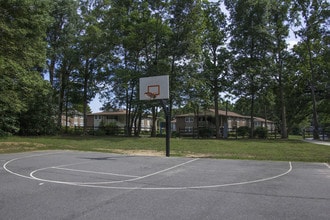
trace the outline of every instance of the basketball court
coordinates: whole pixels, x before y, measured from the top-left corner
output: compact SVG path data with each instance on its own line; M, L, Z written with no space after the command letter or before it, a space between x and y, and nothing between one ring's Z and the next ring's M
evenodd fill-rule
M9 154L0 154L0 205L1 219L66 219L70 220L75 219L126 219L130 220L167 219L187 219L191 220L210 219L329 219L330 213L330 166L325 163L310 163L232 160L221 160L197 158L186 158L170 157L170 140L169 133L170 113L168 109L169 89L169 76L157 76L140 78L139 92L141 101L158 100L163 106L166 117L166 157L139 156L104 153L68 151L50 151Z
M11 154L0 154L1 167L0 172L0 210L2 219L329 219L330 213L330 168L328 164L321 163L280 162L233 160L218 160L212 159L139 156L89 152L65 151L44 151L38 152Z

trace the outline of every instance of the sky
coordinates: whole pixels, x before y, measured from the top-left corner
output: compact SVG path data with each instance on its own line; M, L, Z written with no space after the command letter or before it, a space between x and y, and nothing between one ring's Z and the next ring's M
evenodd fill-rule
M90 104L90 106L92 113L96 113L101 111L100 108L101 108L103 104L99 101L99 95L96 95L96 96L92 101Z

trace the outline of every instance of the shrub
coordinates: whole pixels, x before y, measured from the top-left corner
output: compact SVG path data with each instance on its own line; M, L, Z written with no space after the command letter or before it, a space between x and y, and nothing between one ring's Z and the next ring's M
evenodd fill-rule
M260 139L266 139L268 136L268 132L267 128L261 127L257 127L254 131L255 138L256 137Z
M212 136L212 129L210 128L200 128L198 131L199 136L203 138L208 138Z
M175 131L172 131L171 137L174 138L175 138L179 137L179 133Z
M104 126L104 130L106 135L118 135L119 133L119 126L116 126L118 125L114 122L107 124Z
M243 126L238 128L237 129L237 136L242 136L244 139L244 137L249 135L250 129L248 126Z
M7 137L13 135L11 133L4 131L1 129L0 130L0 138L3 137Z
M98 129L94 131L94 135L97 136L104 136L106 133L104 129Z

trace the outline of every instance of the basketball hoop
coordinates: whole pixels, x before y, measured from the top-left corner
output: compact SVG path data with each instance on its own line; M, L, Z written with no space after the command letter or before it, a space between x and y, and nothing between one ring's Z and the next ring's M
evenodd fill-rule
M156 99L160 93L160 85L156 84L157 85L148 85L147 87L147 91L144 92L144 95L151 100Z
M160 101L163 106L165 114L166 126L166 157L170 157L170 144L171 122L171 114L168 107L166 102L169 98L169 75L160 75L162 76L143 77L139 79L139 96L140 100L147 100L151 101L156 100L160 100Z
M145 94L144 92L145 96L149 97L150 99L154 99L159 95L157 93L149 92L145 92Z
M169 76L167 75L163 75L161 76L145 77L138 79L140 80L139 89L139 96L140 100L154 100L169 99Z

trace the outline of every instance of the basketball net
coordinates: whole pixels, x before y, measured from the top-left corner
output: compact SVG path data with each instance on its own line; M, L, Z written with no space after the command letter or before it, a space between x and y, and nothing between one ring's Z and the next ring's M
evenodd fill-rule
M157 93L149 92L145 92L145 94L144 92L145 96L149 97L151 99L155 99L156 98L158 94Z

